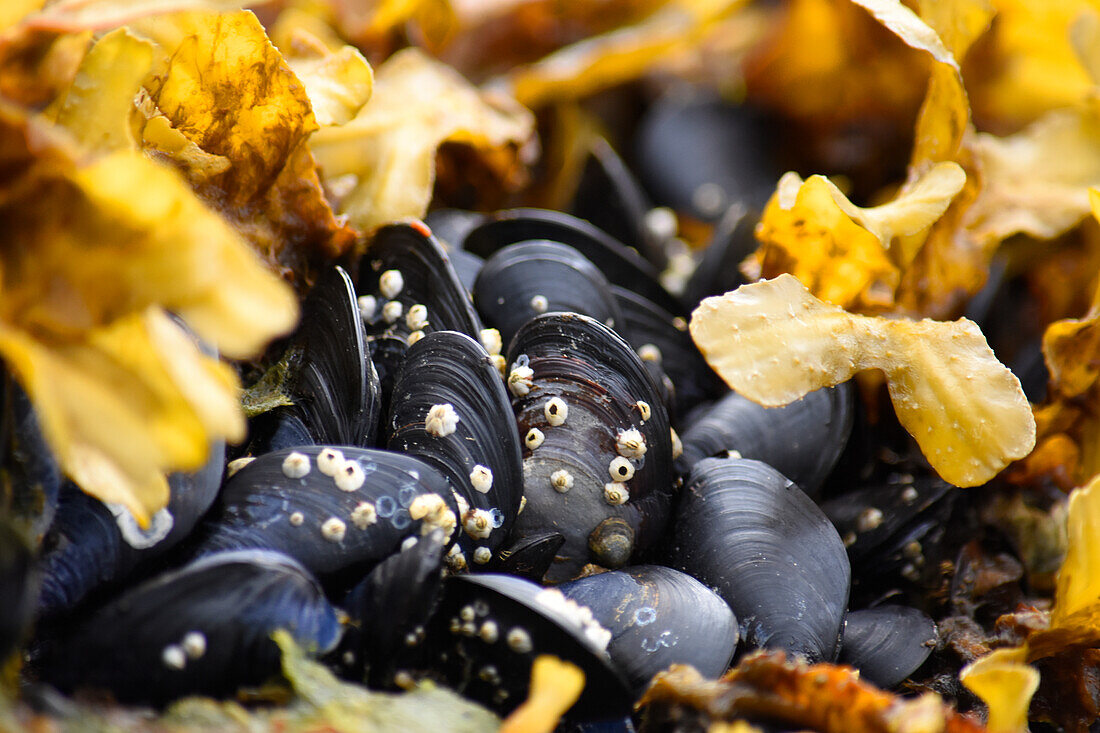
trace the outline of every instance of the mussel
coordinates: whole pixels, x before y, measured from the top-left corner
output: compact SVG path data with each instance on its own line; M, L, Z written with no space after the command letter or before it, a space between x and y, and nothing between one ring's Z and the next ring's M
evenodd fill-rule
M452 331L431 333L411 346L395 381L387 424L388 448L417 456L438 470L458 497L462 555L467 564L484 565L510 532L522 498L522 478L519 438L499 370L483 347L465 334Z
M517 577L485 573L450 577L445 580L439 606L428 629L425 645L440 654L433 671L458 691L503 713L509 712L526 698L531 665L538 654L549 653L581 667L587 681L581 697L566 715L576 719L616 719L628 713L633 699L625 680L609 662L604 652L611 634L593 619L590 611L565 598L559 590L543 588Z
M832 661L836 657L849 592L850 568L843 543L830 521L806 494L772 467L754 460L707 458L696 463L688 479L674 523L674 535L669 551L671 564L716 589L738 616L742 637L750 648L766 647L796 653L812 661Z
M270 633L280 628L287 629L301 646L318 654L331 650L339 640L341 628L333 608L327 602L319 585L300 565L284 555L268 551L249 550L214 554L159 576L129 590L80 621L49 634L36 652L35 669L43 678L67 691L80 687L109 689L119 701L161 704L187 694L230 695L240 686L257 684L278 673L280 655Z
M690 664L704 676L715 678L724 671L733 657L738 641L737 620L727 604L711 590L687 574L658 565L639 565L595 575L561 584L559 588L566 597L591 610L595 619L612 633L607 651L612 661L626 676L636 694L643 692L654 674L673 664Z
M926 614L915 608L893 605L885 605L851 612L846 616L842 647L838 661L859 668L862 677L884 688L893 687L908 677L921 666L931 653L937 642L936 624Z
M526 507L516 522L518 537L548 531L560 532L566 539L545 579L557 582L576 577L587 562L610 568L620 567L658 536L665 523L672 490L671 433L667 415L656 388L636 354L618 335L599 322L579 314L546 314L526 323L509 346L509 387L513 395L513 407L524 443L523 480Z
M812 496L837 462L847 442L852 426L854 410L850 384L845 384L832 388L817 390L783 407L765 408L732 391L728 392L688 428L682 435L683 453L677 462L678 472L686 474L702 458L722 455L735 450L741 457L763 461L775 468Z

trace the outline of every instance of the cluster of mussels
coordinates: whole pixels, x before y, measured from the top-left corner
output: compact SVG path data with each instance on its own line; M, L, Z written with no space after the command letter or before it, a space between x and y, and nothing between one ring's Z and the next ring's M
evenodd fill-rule
M948 486L936 480L904 480L815 501L847 442L856 410L849 388L824 389L784 408L766 410L724 389L699 355L686 331L687 305L659 283L664 254L657 226L631 249L584 219L543 210L511 210L488 216L443 209L422 222L388 226L377 232L361 262L327 272L308 295L298 331L277 347L278 360L248 392L250 441L229 455L217 444L203 470L171 476L171 503L143 529L123 507L100 504L62 480L36 432L25 397L9 394L15 445L8 473L34 506L32 532L42 540L36 558L15 552L1 581L36 568L41 584L15 583L3 652L15 646L20 617L37 619L24 674L68 692L84 687L107 689L120 701L159 704L190 694L226 696L278 673L279 654L271 633L280 627L343 675L385 689L435 679L503 714L525 700L534 657L551 653L581 667L588 685L568 716L575 721L618 719L627 730L632 706L656 672L683 662L712 677L723 673L739 649L775 648L811 661L845 661L880 686L895 686L924 662L936 637L935 624L920 611L887 603L849 611L853 562L872 575L894 562L920 563L920 539L934 529ZM706 262L684 290L693 299L724 287Z

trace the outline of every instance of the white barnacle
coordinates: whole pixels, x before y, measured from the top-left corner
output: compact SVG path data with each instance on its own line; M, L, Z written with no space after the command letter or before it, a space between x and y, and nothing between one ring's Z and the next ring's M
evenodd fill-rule
M550 477L550 483L555 490L560 493L567 493L573 487L574 479L571 473L564 469L560 469L553 472Z
M360 316L362 320L368 322L372 320L377 310L377 299L372 295L364 295L357 298L357 303Z
M418 538L414 536L407 536L402 542L400 547L402 551L409 550L414 547L415 547L418 541Z
M548 422L552 426L559 426L565 423L568 415L568 405L559 397L553 397L544 404L544 414Z
M611 482L604 485L604 499L607 504L614 506L618 506L626 503L629 499L629 492L625 484L618 482Z
M545 439L544 433L539 428L530 428L526 434L524 440L526 447L531 450L535 450L542 445Z
M651 407L647 402L639 400L635 404L635 408L639 411L640 417L643 423L651 418Z
M506 375L507 364L505 357L499 354L494 354L489 357L492 364L503 379Z
M422 304L413 304L410 308L406 316L406 324L411 331L422 330L429 324L427 308Z
M404 281L402 273L396 269L392 269L382 272L379 278L379 292L386 298L391 300L397 297L404 288Z
M641 459L646 454L647 448L644 436L637 428L631 428L630 429L619 432L616 442L616 449L620 456L632 459Z
M411 346L420 340L424 338L425 334L423 330L413 330L407 338L407 344Z
M493 518L489 511L482 509L474 509L463 515L463 527L467 534L476 539L483 539L488 537L493 528Z
M478 632L479 638L486 643L491 644L495 643L499 637L499 630L495 621L488 620L483 622Z
M433 405L429 410L425 422L425 429L431 435L438 437L444 437L455 432L460 419L453 406L448 403Z
M530 299L529 304L532 310L537 314L541 314L546 312L549 306L548 299L543 295L537 294Z
M879 509L875 507L868 507L857 516L856 527L859 532L867 532L875 529L879 527L883 520L883 512Z
M479 547L475 549L473 556L474 562L478 564L485 564L489 562L492 556L491 551L488 547Z
M360 464L354 460L348 460L343 462L334 477L335 485L342 491L352 493L362 487L365 481L365 474Z
M476 464L470 473L469 477L472 487L477 491L481 493L488 493L492 487L493 479L492 471L484 465Z
M678 434L675 429L670 427L671 453L671 457L675 459L679 458L683 452L683 444ZM739 452L737 457L740 457Z
M228 463L226 467L226 477L230 478L236 474L240 470L256 459L254 456L245 456L233 460Z
M186 665L187 658L183 649L177 645L173 644L164 647L162 651L161 658L163 664L170 669L179 670L183 670Z
M383 320L388 324L394 324L400 319L403 313L403 306L400 301L390 300L383 305L382 312Z
M502 337L498 329L492 328L480 329L479 336L480 342L489 355L500 355L503 346Z
M192 659L197 659L202 657L205 653L207 645L207 640L204 634L198 631L190 631L183 636L180 645L188 657Z
M624 482L629 480L634 476L635 470L633 464L627 459L622 456L616 456L610 463L608 469L609 474L614 482Z
M311 469L309 456L300 452L294 451L287 455L282 462L282 471L285 476L292 479L301 478L307 475Z
M637 353L640 359L644 361L659 363L662 361L662 354L658 346L648 342L637 349Z
M453 572L459 572L466 569L467 565L466 558L458 544L453 545L444 559L449 569Z
M329 541L337 543L342 542L346 533L346 525L343 521L336 517L329 517L321 526L321 533L323 538Z
M335 476L345 462L345 458L342 451L331 447L324 447L318 454L316 459L318 470L322 473L328 476Z
M521 355L512 365L507 380L507 384L510 390L515 397L522 397L528 394L533 386L533 378L534 374L533 370L529 365L529 361L526 355Z
M351 513L350 517L354 525L360 530L364 530L377 522L377 512L373 503L363 501L358 503Z
M299 511L295 511L289 515L289 522L292 526L296 527L301 526L304 522L304 517L303 513Z
M522 654L530 653L533 649L533 645L532 640L529 634L525 629L518 627L514 627L508 633L506 637L507 644L511 650L517 653Z

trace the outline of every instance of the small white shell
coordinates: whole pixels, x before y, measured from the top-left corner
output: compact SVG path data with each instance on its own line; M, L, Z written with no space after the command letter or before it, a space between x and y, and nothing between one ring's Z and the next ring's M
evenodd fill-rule
M574 479L571 473L564 469L560 469L553 472L550 477L550 481L553 488L560 493L566 493L574 486Z
M320 451L316 458L318 470L322 473L328 476L335 476L342 466L345 460L343 453L339 450L331 447L327 447Z
M181 642L181 646L189 658L194 659L200 658L205 654L207 643L206 637L203 633L196 631L192 631L185 634Z
M185 668L187 659L185 652L180 646L174 644L166 646L162 651L161 660L165 667L176 670L182 670Z
M511 650L517 653L525 654L531 652L533 648L532 640L527 631L519 627L515 627L509 631L506 637L507 644Z
M338 543L342 542L346 534L346 524L338 518L334 517L330 517L321 525L321 533L325 540Z
M608 472L614 482L624 482L633 478L635 471L633 464L627 459L622 456L617 456L609 463Z
M565 423L568 415L568 405L559 397L553 397L546 402L544 406L544 414L548 422L552 426L559 426Z
M489 511L482 509L474 509L463 516L463 527L467 534L476 539L484 539L489 536L493 528L493 518Z
M618 506L626 503L629 499L629 493L625 484L618 482L612 482L604 485L604 499L607 504L614 506Z
M491 559L491 550L487 547L479 547L474 550L473 556L474 562L478 564L487 564Z
M422 330L428 325L428 314L426 306L418 304L411 306L406 316L406 324L411 331Z
M354 525L360 530L364 530L377 522L377 513L374 504L367 502L359 502L351 513L350 517Z
M425 428L429 434L438 437L444 437L455 432L460 419L453 406L448 403L434 405L430 408L425 421Z
M372 295L364 295L357 298L357 304L361 319L365 321L370 321L374 316L377 310L377 299Z
M537 428L530 428L525 436L524 441L527 448L531 450L535 450L542 445L545 439L545 436L543 432Z
M393 269L382 272L379 278L379 290L384 297L391 300L399 295L404 286L404 281L402 273L398 270Z
M365 474L360 464L356 461L352 460L348 460L343 462L334 477L336 486L342 491L347 492L353 492L361 488L365 480Z
M546 312L549 306L548 299L542 295L534 295L530 300L529 305L536 314L541 314Z
M480 330L479 335L481 344L489 355L500 355L502 348L502 337L498 329L492 328L488 328Z
M649 420L651 416L651 407L647 402L639 400L635 404L635 408L638 409L642 422Z
M282 471L285 476L289 478L301 478L309 474L311 467L309 457L305 454L295 451L287 455L284 459L282 465Z
M617 437L616 446L619 455L631 459L641 459L646 454L647 448L644 437L638 429L634 428L620 432Z
M254 456L244 456L231 461L226 465L227 478L230 478L247 465L256 459Z
M401 301L391 300L383 304L382 313L383 319L386 323L391 324L396 323L402 316L404 309Z
M492 471L487 467L479 464L475 465L469 476L472 485L475 490L481 493L488 493L492 487L493 479Z
M299 511L295 511L289 515L289 522L292 526L296 527L301 526L304 522L304 517L303 513Z
M507 380L508 387L514 396L519 397L527 395L533 386L533 377L534 373L532 368L526 365L513 365Z

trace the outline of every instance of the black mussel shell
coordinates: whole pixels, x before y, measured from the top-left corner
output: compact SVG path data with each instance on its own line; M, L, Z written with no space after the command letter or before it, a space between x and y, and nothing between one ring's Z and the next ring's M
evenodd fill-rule
M457 524L457 508L447 480L436 469L416 457L390 451L343 446L302 446L262 455L238 470L224 485L216 506L201 525L193 552L203 555L230 549L261 548L283 552L325 580L361 577L361 573L398 550L405 537L425 535L438 527L450 532Z
M893 688L918 669L928 657L935 646L938 637L936 625L932 619L918 609L903 606L886 605L872 608L849 612L845 622L843 643L838 661L853 666L860 670L861 677L883 688Z
M520 538L548 531L558 531L567 538L545 579L555 582L576 578L587 562L613 568L622 566L659 535L665 523L672 492L671 435L667 414L653 381L637 355L617 334L598 322L579 314L546 314L527 323L511 343L508 359L514 412L525 444L523 465L525 508L517 520L516 531Z
M755 228L760 216L757 212L735 205L728 209L717 224L701 258L684 287L683 298L686 303L698 303L707 297L722 294L735 289L746 282L740 271L740 264L755 251L758 245L755 235Z
M540 581L546 574L565 541L565 536L555 531L533 533L517 538L509 545L501 549L485 568L489 571L519 576L536 582Z
M503 714L511 711L527 697L531 666L538 654L551 654L579 666L585 674L586 684L581 696L567 714L570 719L617 719L630 712L632 696L623 677L608 661L603 649L608 632L591 621L590 613L568 601L556 589L545 589L522 578L493 574L451 576L444 581L442 596L425 642L427 648L443 652L438 657L436 671L457 691Z
M34 560L32 550L22 533L13 527L8 520L1 520L0 525L0 598L3 602L0 606L0 665L4 662L22 638L32 618L37 592L37 576L34 570Z
M633 247L658 269L663 269L667 264L664 241L646 226L646 215L652 207L645 193L624 162L605 139L599 137L591 147L570 209L575 216L590 222L626 245Z
M636 694L643 692L655 674L673 664L690 664L706 677L715 678L725 671L736 650L738 638L737 620L727 604L711 590L689 575L666 567L651 565L640 565L564 583L558 587L566 597L591 610L596 620L613 634L607 650L611 660L625 674Z
M301 646L316 653L328 651L338 643L341 629L334 610L326 600L318 583L296 562L276 552L250 550L215 554L151 579L101 607L83 621L50 635L38 648L35 664L42 677L66 691L81 687L109 689L119 701L161 704L187 694L230 695L240 686L260 683L279 672L280 654L270 635L277 629L287 629Z
M958 491L937 476L901 476L897 482L854 489L822 502L821 508L834 524L847 546L857 586L862 589L865 585L869 595L874 596L878 591L879 580L896 584L899 573L904 578L916 578L925 563L925 553L940 541L946 529Z
M774 146L774 125L761 113L744 106L733 105L713 95L670 94L652 106L641 122L635 142L639 177L657 205L666 205L705 221L717 221L730 206L739 204L748 208L763 209L784 167L769 155Z
M149 528L143 530L126 507L116 504L106 504L86 494L70 481L63 486L56 518L43 543L39 566L42 576L38 607L39 614L48 617L67 612L96 590L123 579L141 564L161 556L191 534L194 527L216 499L221 480L225 459L224 443L212 445L206 465L196 473L175 473L168 476L170 498L168 506L153 515Z
M27 395L12 379L0 364L0 377L4 385L4 395L0 402L0 410L8 413L11 429L6 433L7 439L0 447L0 458L6 474L0 493L0 501L5 506L7 514L35 546L39 544L52 522L57 507L62 479L60 468L44 438L32 405Z
M683 416L703 401L714 399L727 389L698 351L687 330L687 322L682 318L673 315L643 296L614 286L612 290L624 317L623 327L616 329L645 360L654 360L673 385L674 416Z
M343 604L353 623L340 647L351 654L349 666L346 654L342 655L349 677L366 681L374 687L393 687L395 674L400 668L416 667L424 652L422 643L442 585L443 550L444 544L442 531L436 530L432 534L412 541L409 546L378 564L367 576L349 592Z
M459 331L477 340L482 327L467 290L462 284L443 247L423 222L387 225L377 231L361 264L357 286L360 295L372 295L375 299L375 312L367 318L373 335L385 333L406 340L413 331L427 333L443 330ZM387 321L385 307L388 302L401 303L401 313L392 322ZM424 307L423 319L417 319L411 311L416 304Z
M432 210L426 214L424 221L436 239L448 247L448 254L453 258L458 246L462 243L469 231L484 222L486 215L479 212L453 208L442 208Z
M278 381L274 387L290 398L293 404L262 413L252 420L249 452L257 454L305 443L369 446L374 444L381 408L380 384L366 347L366 335L351 278L338 266L328 271L317 283L303 303L302 318L282 359L264 379ZM304 429L308 434L308 440L296 440Z
M851 572L843 543L828 519L806 494L776 470L758 461L739 459L703 459L694 466L677 512L670 562L714 589L727 601L741 623L741 635L750 648L766 647L796 653L812 661L832 661L836 654L849 591Z
M499 250L487 259L475 283L474 294L475 304L487 323L499 330L504 343L508 343L523 324L532 318L548 311L574 312L589 316L612 328L619 328L623 323L623 315L606 279L597 268L574 248L547 240L533 240L510 245Z
M468 565L484 564L508 537L522 498L522 472L519 440L507 395L497 367L480 343L458 332L435 332L412 344L395 382L387 424L389 449L412 454L436 468L462 500L459 542Z
M687 316L681 303L661 286L658 271L642 257L587 221L558 212L538 209L516 209L498 212L488 221L470 232L462 244L464 248L485 258L507 245L530 240L547 240L561 243L574 248L595 265L611 283L639 293L674 315Z
M817 390L783 407L765 408L732 391L727 393L682 434L683 453L677 462L677 470L684 475L701 459L736 451L741 457L766 462L813 496L841 456L851 431L854 412L851 384L844 384L836 387Z

